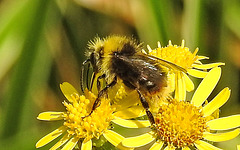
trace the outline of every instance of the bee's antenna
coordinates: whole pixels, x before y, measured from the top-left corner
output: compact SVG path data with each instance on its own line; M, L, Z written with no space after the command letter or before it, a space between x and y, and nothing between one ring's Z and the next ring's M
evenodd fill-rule
M81 69L81 79L80 77L81 89L83 93L84 91L84 85L83 81L84 75L85 65L88 64L88 68L87 75L88 76L89 67L90 63L89 65L90 59L85 60L82 64ZM87 86L88 88L88 83Z

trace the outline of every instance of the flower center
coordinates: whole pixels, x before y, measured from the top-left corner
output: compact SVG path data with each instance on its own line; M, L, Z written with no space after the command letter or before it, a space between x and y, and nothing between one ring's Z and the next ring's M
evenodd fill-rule
M199 108L187 102L182 102L174 101L171 103L160 106L159 112L157 114L156 118L156 122L157 132L160 139L171 145L175 146L179 148L186 146L193 146L194 142L200 139L202 139L203 133L204 132L208 131L207 124L206 126L207 119L203 117L203 112L202 114L201 108Z
M64 125L68 127L68 132L70 135L74 135L80 138L85 138L85 140L88 140L94 138L99 138L99 137L104 131L108 129L110 122L113 118L113 113L114 109L110 105L109 100L105 99L101 99L101 105L89 116L88 116L91 110L93 104L96 97L95 95L87 91L85 91L85 96L79 96L79 95L75 93L71 95L72 99L71 98L72 102L70 103L65 102L63 103L67 110L67 111L64 116L65 120ZM81 117L86 117L84 118Z
M195 50L194 53L191 53L187 47L184 47L184 41L183 41L181 46L173 45L172 45L170 41L168 46L163 48L159 46L158 48L153 50L149 52L149 54L165 60L166 60L175 64L182 67L182 68L187 69L191 68L192 64L197 60L196 52L197 54L198 49Z

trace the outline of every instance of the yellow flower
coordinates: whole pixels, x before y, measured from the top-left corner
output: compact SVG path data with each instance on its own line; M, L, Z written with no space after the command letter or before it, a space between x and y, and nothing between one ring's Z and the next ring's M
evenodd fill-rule
M125 112L131 111L129 110L115 112L115 107L109 104L110 100L104 98L101 100L101 104L90 116L83 118L81 117L87 116L90 112L93 104L96 99L95 95L87 90L85 90L85 95L79 95L77 91L68 83L66 82L60 85L60 87L68 102L64 100L63 104L66 108L66 112L44 112L39 114L38 119L40 120L51 121L62 120L64 121L63 125L41 139L37 142L36 147L38 148L44 146L63 134L62 138L50 149L56 149L60 147L64 147L61 149L66 149L70 150L74 148L77 144L77 143L81 144L81 149L86 150L92 149L93 144L92 140L97 140L103 136L111 143L116 147L120 149L130 149L122 146L121 141L123 140L123 136L120 135L112 130L111 129L111 121L119 116L125 118L138 116L136 112L128 115Z
M130 114L131 114L131 118L135 118L139 116L142 116L146 114L144 109L141 105L140 107L139 104L140 102L138 93L134 90L130 89L126 86L125 85L122 80L119 80L114 86L108 89L108 93L107 94L109 98L112 105L116 108L116 112L114 112L118 114L118 117L125 118L123 119L130 118L129 115ZM99 75L100 74L96 74L96 77L94 81L93 82L93 86L92 91L96 96L98 93L97 86L97 79ZM104 84L102 80L100 80L101 89L102 88L104 88ZM120 114L121 112L121 116Z
M155 128L144 134L134 137L125 138L122 142L123 145L127 147L139 147L147 144L151 142L155 141L153 145L151 146L150 150L158 150L165 147L165 149L176 149L180 148L184 150L197 149L202 150L206 150L211 149L216 150L220 148L218 148L207 142L207 141L216 142L220 142L229 140L234 138L239 135L240 131L237 127L240 127L240 115L234 115L226 117L218 118L212 117L212 114L224 104L226 103L229 98L230 94L230 90L228 88L224 88L219 94L208 103L206 105L202 106L209 96L216 85L221 75L221 69L217 67L211 70L206 76L200 84L196 90L190 102L175 100L168 104L164 104L159 107L159 111L156 115L155 119L156 123ZM131 123L127 123L127 119L123 125L123 126L132 128L147 127L151 125L142 119L139 123L136 120L135 124ZM113 121L121 125L122 121ZM222 131L219 134L218 131ZM232 131L225 131L230 130Z
M207 74L207 69L209 69L222 65L224 65L224 63L219 63L203 64L202 65L201 60L206 59L208 59L208 57L196 55L198 51L198 47L192 54L189 50L189 48L184 46L184 41L183 39L181 46L173 45L172 44L170 40L169 43L167 47L161 47L160 43L158 41L158 48L152 50L148 45L149 54L170 62L177 65L186 70L187 74L188 74L194 77L200 78L204 78ZM185 100L185 92L187 91L191 91L194 89L194 85L190 78L184 72L180 71L175 71L170 74L170 75L175 81L176 82L172 82L176 84L175 96L176 98L181 100Z
M140 102L138 93L134 90L130 89L126 86L124 84L120 79L115 86L114 86L110 89L108 89L108 95L111 100L111 103L115 106L117 111L121 110L125 110L127 108L135 106L139 104ZM142 106L142 110L145 114L144 108ZM144 115L143 113L142 115Z

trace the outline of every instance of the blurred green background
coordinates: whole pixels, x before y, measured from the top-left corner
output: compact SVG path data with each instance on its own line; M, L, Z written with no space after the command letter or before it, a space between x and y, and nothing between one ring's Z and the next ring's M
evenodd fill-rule
M63 111L62 101L65 99L60 90L59 84L66 81L80 89L80 72L81 64L85 59L84 54L88 41L92 39L97 35L103 37L112 34L116 34L133 36L148 44L154 49L157 45L157 40L161 42L162 46L166 46L169 39L174 44L180 45L182 39L185 39L186 45L192 51L199 46L200 50L197 54L211 57L203 63L217 62L225 62L221 79L211 97L213 97L222 89L227 86L232 90L230 100L221 108L220 116L226 116L234 114L240 114L240 100L239 95L240 89L239 85L240 65L240 0L234 0L226 1L210 0L177 0L173 1L165 0L123 0L119 1L103 0L78 0L74 1L68 0L0 0L0 7L0 115L0 149L4 149L15 150L19 149L30 150L35 149L35 143L41 138L60 125L61 123L38 121L36 118L40 112L49 111ZM224 149L236 149L236 145L240 143L240 137L230 141L214 144ZM49 145L39 149L48 149L52 144Z

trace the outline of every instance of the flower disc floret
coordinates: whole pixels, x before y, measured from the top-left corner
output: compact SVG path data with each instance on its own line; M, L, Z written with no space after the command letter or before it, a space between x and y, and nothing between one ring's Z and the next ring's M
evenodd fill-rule
M187 69L191 68L193 63L198 59L198 56L196 56L198 49L195 50L192 54L188 47L184 47L184 41L183 41L181 46L173 45L169 41L169 45L165 47L159 47L155 49L150 51L149 54L157 57L168 61L173 63L187 70Z
M88 108L91 108L93 102L92 102L87 98L84 96L79 96L79 95L75 93L71 95L72 99L71 103L66 102L65 100L64 105L65 106L67 111L64 115L65 120L64 125L65 126L69 128L68 130L68 134L77 136L79 138L85 138L85 140L88 140L94 138L99 138L99 137L103 132L107 130L110 122L113 118L113 113L114 109L110 107L109 100L102 100L102 102L100 106L89 116L87 115L92 111ZM88 95L91 96L90 92Z
M201 108L199 108L187 102L182 102L174 101L171 103L160 106L159 111L156 117L156 125L157 133L160 139L165 142L178 148L188 146L193 146L196 141L203 138L203 132L209 131L209 130L206 124L207 122L207 118L203 117L203 112L202 114Z
M107 141L119 149L128 149L121 144L124 137L112 130L111 122L115 119L121 116L124 116L128 118L133 118L132 115L127 115L132 113L125 114L124 111L116 111L116 107L110 104L110 99L104 97L100 99L101 101L98 107L89 115L92 109L93 104L98 97L91 92L87 90L84 91L84 95L80 96L76 89L70 84L65 81L60 87L64 95L68 100L62 103L66 107L66 111L62 112L55 112L51 111L40 113L37 118L40 120L48 121L52 121L63 120L63 125L48 134L39 140L36 144L36 148L42 147L60 136L62 138L52 146L51 149L54 150L61 148L70 150L74 149L78 145L83 150L89 150L95 147L102 147Z

